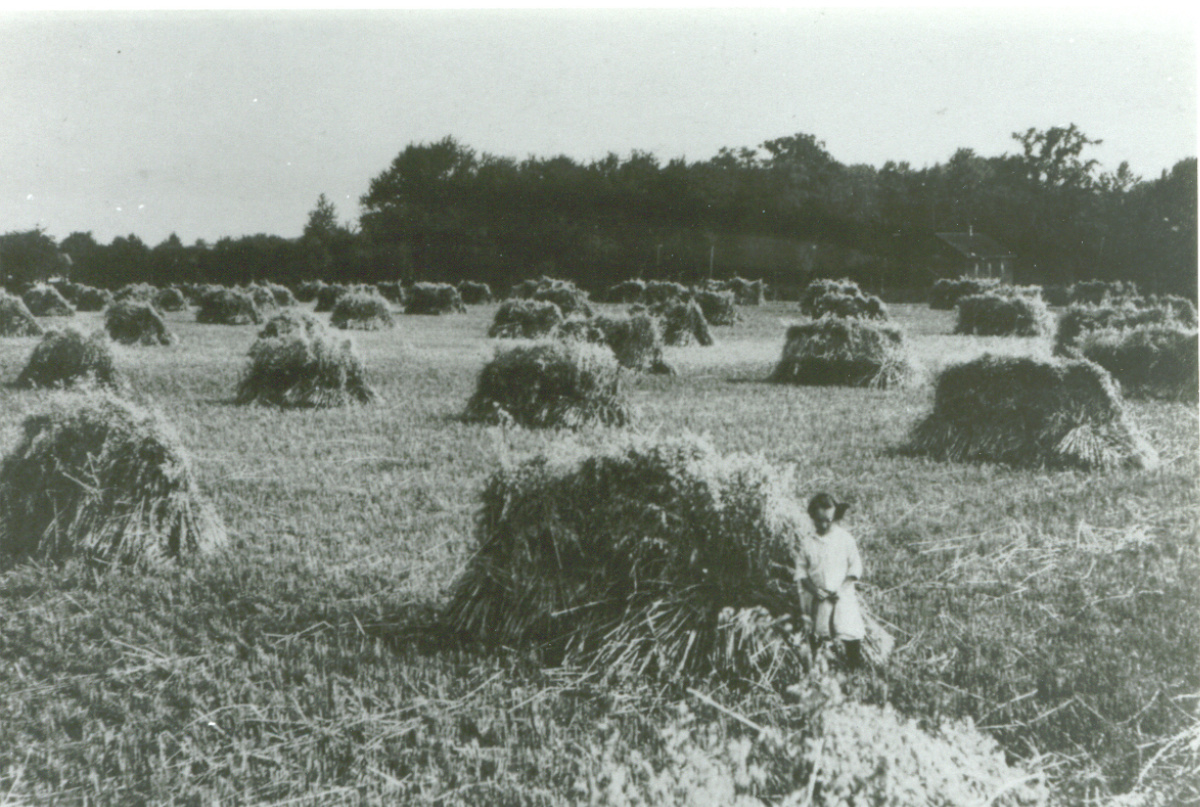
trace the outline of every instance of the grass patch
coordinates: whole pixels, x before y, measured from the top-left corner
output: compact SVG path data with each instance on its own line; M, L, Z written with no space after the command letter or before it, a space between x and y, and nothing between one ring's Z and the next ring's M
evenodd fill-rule
M804 483L855 503L847 518L865 557L864 599L898 640L889 665L859 678L817 681L798 694L707 680L693 687L717 706L670 685L605 684L572 668L540 668L519 652L473 653L426 631L473 552L480 491L503 457L550 452L561 435L545 430L481 428L458 417L493 349L484 338L496 305L480 305L457 317L399 318L392 332L361 332L354 338L380 397L373 406L293 410L228 405L257 328L200 326L187 314L164 314L182 347L168 351L115 351L119 369L170 418L193 453L193 469L228 526L233 553L137 575L27 564L0 575L0 791L19 803L294 803L551 804L600 801L618 776L653 796L675 782L729 784L719 771L766 770L768 779L736 778L733 792L775 803L807 790L822 695L840 688L852 702L892 706L928 729L969 717L999 742L1010 760L1041 758L1059 804L1111 804L1128 792L1155 804L1188 803L1187 732L1195 728L1200 687L1199 428L1195 406L1159 399L1128 400L1125 405L1163 460L1158 470L1115 469L1104 473L936 462L892 452L930 408L931 388L886 389L759 384L775 364L795 302L741 309L742 321L719 345L668 348L676 377L627 374L623 390L648 434L707 433L716 451L760 454L772 465L794 465ZM951 336L953 313L894 303L889 311L921 363L935 368L990 353L1049 358L1048 340ZM0 387L0 430L7 451L50 393ZM0 339L0 374L20 372L33 340ZM880 729L850 758L898 762ZM572 439L599 449L612 441L612 431L582 429ZM97 327L99 314L79 314L81 326Z

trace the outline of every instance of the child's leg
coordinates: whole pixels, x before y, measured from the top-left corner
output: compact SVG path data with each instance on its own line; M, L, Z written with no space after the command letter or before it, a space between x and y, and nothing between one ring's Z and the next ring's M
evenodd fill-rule
M845 640L844 645L847 665L849 669L857 669L863 666L864 662L861 649L861 640Z

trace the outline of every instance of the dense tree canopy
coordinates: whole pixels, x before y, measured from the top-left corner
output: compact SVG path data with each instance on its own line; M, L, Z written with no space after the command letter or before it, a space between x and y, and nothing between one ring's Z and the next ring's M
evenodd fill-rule
M1095 278L1135 280L1148 291L1196 294L1197 162L1186 158L1153 181L1134 176L1125 164L1106 174L1090 154L1097 141L1073 125L1013 133L1014 151L989 158L961 148L944 162L920 168L892 160L879 167L841 164L814 135L801 133L766 141L756 147L723 148L708 160L660 159L644 150L582 162L563 155L517 159L476 152L451 137L405 147L369 185L357 223L340 223L334 206L322 193L297 240L259 234L185 246L175 234L151 249L133 234L99 245L89 233L73 233L56 246L41 230L0 236L0 260L16 282L61 270L62 255L69 256L69 273L77 281L111 288L127 283L294 281L309 278L342 281L479 279L501 286L547 271L597 289L633 276L694 280L711 270L763 277L782 267L793 273L847 275L866 283L924 288L933 281L929 268L931 234L975 227L1016 252L1018 281L1049 283Z

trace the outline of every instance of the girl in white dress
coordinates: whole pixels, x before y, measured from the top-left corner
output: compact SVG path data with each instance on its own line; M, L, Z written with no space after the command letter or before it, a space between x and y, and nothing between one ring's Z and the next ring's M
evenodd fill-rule
M854 583L863 575L862 561L854 537L838 523L850 505L838 502L828 493L819 493L810 500L808 510L815 533L802 539L796 562L796 575L800 589L805 625L816 646L826 641L838 641L843 644L848 665L853 668L862 665L861 643L865 635L865 626Z

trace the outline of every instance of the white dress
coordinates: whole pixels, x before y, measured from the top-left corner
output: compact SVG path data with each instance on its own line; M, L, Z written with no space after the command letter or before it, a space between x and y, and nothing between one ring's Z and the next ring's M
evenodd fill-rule
M818 637L845 640L862 640L865 636L865 626L857 595L854 581L846 578L860 578L863 572L861 559L854 537L839 525L833 524L824 536L810 535L802 540L796 566L797 583L807 578L819 591L834 593L837 597L817 598L804 585L800 586L801 598L805 612L813 618L814 631Z

